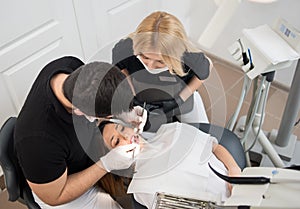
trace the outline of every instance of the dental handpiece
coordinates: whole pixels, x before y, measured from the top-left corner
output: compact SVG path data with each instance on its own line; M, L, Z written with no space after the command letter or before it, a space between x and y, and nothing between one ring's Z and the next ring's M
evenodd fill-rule
M271 182L270 178L262 177L264 176L252 177L234 177L226 176L218 172L208 163L209 166L212 171L219 177L229 183L236 184L264 184L271 183Z

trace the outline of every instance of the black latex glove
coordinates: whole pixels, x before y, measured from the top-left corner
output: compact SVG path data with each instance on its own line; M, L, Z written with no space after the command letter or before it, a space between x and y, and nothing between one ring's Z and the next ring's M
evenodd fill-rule
M155 101L152 105L152 103L146 103L145 109L146 109L148 113L153 111L154 110L158 109L162 107L162 103L161 102L155 103ZM136 96L135 95L132 101L133 106L139 106L144 107L144 101L142 101L138 100Z
M143 103L145 102L138 100L136 96L134 96L132 102L134 107L135 106L139 106L143 107Z
M133 55L133 42L131 38L126 38L121 40L116 44L112 50L112 64L114 64L114 65L123 60Z
M163 109L164 113L168 113L182 105L185 102L180 98L182 97L179 96L175 97L175 100L174 98L169 100L162 101L163 107Z
M184 52L183 57L182 55L182 60L184 64L185 69L190 69L195 72L200 72L196 74L198 75L198 77L202 79L206 79L207 78L209 74L209 70L208 70L210 65L209 61L202 52ZM201 70L203 69L208 69L206 70Z

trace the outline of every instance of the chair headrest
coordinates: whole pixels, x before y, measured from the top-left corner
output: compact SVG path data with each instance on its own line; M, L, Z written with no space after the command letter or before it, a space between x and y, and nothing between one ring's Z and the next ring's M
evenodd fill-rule
M2 168L4 173L6 189L7 189L10 201L16 201L20 196L20 191L18 174L13 160L14 152L14 141L13 137L14 133L14 129L16 121L16 117L10 117L3 125L0 131L0 164Z

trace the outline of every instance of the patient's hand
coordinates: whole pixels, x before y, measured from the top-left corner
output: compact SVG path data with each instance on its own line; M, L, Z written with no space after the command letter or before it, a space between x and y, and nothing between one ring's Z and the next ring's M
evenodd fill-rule
M241 174L241 170L238 166L236 167L232 167L228 169L228 176L240 176ZM227 183L229 191L231 192L232 190L232 185L229 183Z

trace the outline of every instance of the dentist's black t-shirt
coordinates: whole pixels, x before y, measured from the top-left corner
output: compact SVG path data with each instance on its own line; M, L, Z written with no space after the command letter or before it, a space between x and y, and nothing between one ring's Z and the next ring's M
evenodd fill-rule
M90 156L85 152L92 147L98 147L93 145L95 137L99 132L98 128L83 117L72 115L64 108L54 95L50 86L50 80L56 73L64 73L69 74L85 63L74 57L64 57L51 62L44 67L36 79L18 116L15 132L15 150L21 167L24 174L25 178L34 183L45 183L53 181L59 177L67 170L69 174L81 171L93 164L93 152Z

